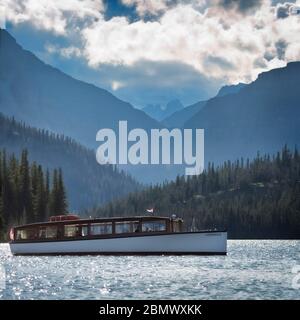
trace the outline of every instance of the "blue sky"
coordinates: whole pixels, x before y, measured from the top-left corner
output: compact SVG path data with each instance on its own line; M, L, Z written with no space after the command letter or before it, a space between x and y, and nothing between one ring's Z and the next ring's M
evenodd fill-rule
M185 106L215 95L221 85L253 81L261 72L286 65L289 61L300 60L300 16L296 10L300 5L300 1L240 0L82 0L0 0L0 22L5 20L7 29L23 47L31 51L44 61L77 78L106 89L122 99L128 101L138 108L151 104L165 104L172 99L180 99Z

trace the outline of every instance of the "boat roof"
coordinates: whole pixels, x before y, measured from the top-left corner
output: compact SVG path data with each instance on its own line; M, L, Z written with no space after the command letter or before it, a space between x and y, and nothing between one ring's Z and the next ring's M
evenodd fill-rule
M55 221L40 222L21 225L14 227L15 228L19 228L39 226L43 226L61 224L78 224L93 223L110 222L114 221L114 222L118 221L122 222L127 221L136 221L134 220L142 221L146 221L167 220L181 220L183 219L163 216L134 216L126 217L122 216L124 217L98 217L96 218L78 219L71 220Z

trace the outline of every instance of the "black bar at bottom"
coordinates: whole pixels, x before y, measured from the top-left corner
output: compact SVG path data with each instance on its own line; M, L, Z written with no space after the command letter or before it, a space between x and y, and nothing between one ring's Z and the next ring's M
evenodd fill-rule
M0 302L1 315L7 314L12 319L24 318L44 320L44 318L51 319L60 319L65 315L67 319L86 319L90 320L103 319L155 319L159 318L172 319L182 319L183 316L187 319L207 319L224 318L241 319L248 317L255 319L264 315L288 318L288 315L295 315L299 312L300 300L292 301L283 300L275 301L247 301L243 300L237 301L228 301L222 300L218 301L166 300L143 300L139 301L133 300L120 301L116 300L94 301L72 301L68 300L62 301L30 301L26 300L16 301L9 300Z

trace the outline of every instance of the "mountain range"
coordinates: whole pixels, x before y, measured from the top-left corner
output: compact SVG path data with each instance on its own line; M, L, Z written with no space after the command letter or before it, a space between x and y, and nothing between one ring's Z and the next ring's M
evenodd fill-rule
M0 29L0 110L4 115L13 116L17 120L25 121L29 125L69 136L88 147L96 147L96 134L99 129L104 128L118 129L118 120L127 120L129 128L141 127L145 129L160 128L161 124L126 102L119 99L107 91L90 84L77 80L43 62L30 52L23 49L6 30Z
M154 105L150 104L144 108L142 110L147 114L154 119L158 121L162 121L170 116L174 113L184 109L184 107L181 102L177 99L174 99L166 104L165 108L158 104Z
M148 131L157 127L205 128L205 157L206 163L213 161L219 163L225 160L243 157L254 157L258 151L272 154L286 144L292 147L300 141L300 105L299 101L300 73L300 62L289 63L286 67L273 70L260 74L256 80L249 84L241 84L223 87L214 98L196 103L184 108L178 100L172 101L165 109L173 110L171 116L165 113L161 122L154 119L144 112L121 100L105 90L75 79L44 63L31 53L23 49L7 31L0 29L0 112L7 116L13 116L16 120L25 122L32 126L67 136L90 148L97 146L95 137L98 130L102 128L117 128L119 120L128 120L128 128L142 128ZM140 181L154 183L173 178L182 171L180 167L149 165L147 166L128 166L124 168L130 172Z
M275 69L260 74L256 80L249 84L242 86L237 92L221 96L217 96L207 101L204 107L199 111L184 124L184 128L204 128L205 132L205 156L207 161L213 161L217 163L227 159L234 159L242 156L253 158L259 150L262 153L273 153L280 149L282 145L287 144L291 147L299 145L300 139L300 101L299 97L300 83L300 62L289 62L286 67Z
M165 118L162 122L166 127L173 128L180 128L184 127L185 122L186 122L190 119L204 107L207 101L200 101L174 112L169 116ZM243 83L240 83L236 85L228 85L221 87L221 88L216 96L221 97L225 96L229 94L237 93L242 87L246 86L247 85Z
M181 102L177 99L171 101L163 108L158 104L154 105L150 104L141 110L151 117L161 122L165 126L169 128L179 128L183 127L185 122L186 122L190 119L198 112L203 108L207 101L200 101L188 106L184 107ZM243 83L240 83L236 85L226 85L222 87L218 92L216 96L221 97L239 92L240 89L247 85Z
M0 110L4 115L12 117L31 126L70 137L88 148L94 149L100 145L96 140L96 133L103 128L110 128L118 132L119 121L128 120L128 131L134 128L142 128L148 132L154 128L162 128L163 125L146 114L142 111L135 108L130 104L119 99L107 91L90 84L75 79L43 62L30 52L22 48L6 30L0 29ZM164 166L142 166L122 165L121 169L133 174L142 182L155 182L170 177L170 172L166 171Z
M201 101L186 107L185 108L173 113L169 117L165 118L162 122L166 127L171 128L182 128L186 122L190 119L199 111L203 108L206 103L206 101Z
M239 92L240 90L241 89L247 85L248 84L243 83L239 83L236 85L226 85L222 87L221 88L218 92L217 97L221 97L225 96L229 94L234 94Z

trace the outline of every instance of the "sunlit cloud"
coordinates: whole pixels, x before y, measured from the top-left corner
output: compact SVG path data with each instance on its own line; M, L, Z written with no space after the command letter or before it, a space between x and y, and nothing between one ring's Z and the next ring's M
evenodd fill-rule
M122 4L129 6L135 6L136 8L137 13L142 17L148 14L155 15L167 10L168 6L172 1L173 0L122 0Z
M146 60L144 71L145 77L150 76L153 71L147 67L154 63L168 63L185 65L207 79L224 83L248 82L255 79L260 72L283 66L289 61L300 60L300 15L297 9L300 5L300 0L294 1L248 0L175 0L122 0L123 5L135 8L139 18L132 21L125 16L115 16L109 19L105 19L105 6L102 1L84 0L0 0L0 4L6 9L6 19L14 24L30 23L37 29L46 30L70 39L76 38L76 43L72 43L67 47L60 47L56 44L46 44L46 50L51 54L58 54L67 59L78 57L84 59L90 67L96 70L106 66L133 68ZM128 86L127 80L115 78L110 81L111 90L118 91ZM157 81L167 81L158 76ZM152 19L144 19L148 15L152 15Z
M285 19L278 19L277 12L281 5L272 6L270 1L264 1L254 1L252 6L244 6L235 4L224 6L219 2L214 6L208 8L202 13L196 10L189 4L180 4L168 10L158 19L154 21L142 21L130 22L124 17L116 17L107 21L100 19L83 30L84 48L83 52L90 66L97 67L104 63L109 63L115 65L131 65L142 59L152 61L176 61L185 63L192 66L201 73L217 79L223 79L229 82L250 81L254 79L263 71L283 66L289 61L300 58L300 53L298 49L299 41L296 36L300 33L300 15L290 15ZM285 41L284 53L278 51L278 43ZM244 14L253 8L258 8L249 14ZM290 46L297 50L290 51ZM267 60L268 55L273 58Z
M111 86L112 90L115 91L123 87L125 87L125 84L119 81L112 81Z
M61 47L53 45L54 44L47 43L45 46L46 51L51 54L58 54L65 58L77 57L81 57L82 55L82 54L81 50L77 47L73 46L65 47Z
M104 9L104 6L102 0L83 0L85 1L77 0L0 0L0 6L5 7L5 11L6 19L11 22L17 24L27 22L32 23L36 28L53 32L61 35L66 34L69 28L79 21L83 21L90 22L100 17Z
M2 3L0 1L0 28L4 29L6 26L6 9Z

